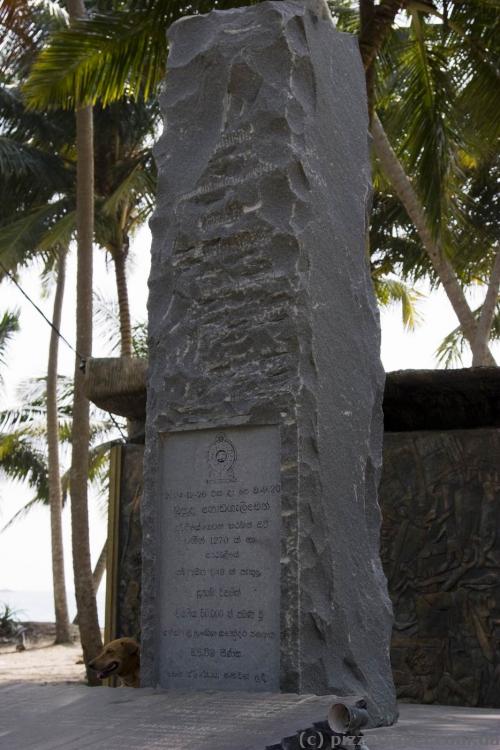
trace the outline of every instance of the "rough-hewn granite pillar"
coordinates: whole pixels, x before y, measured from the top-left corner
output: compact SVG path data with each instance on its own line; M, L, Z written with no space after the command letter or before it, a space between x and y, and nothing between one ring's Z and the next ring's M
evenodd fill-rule
M283 1L185 19L171 26L168 71L162 101L167 123L156 151L160 177L158 206L152 223L153 241L149 307L150 344L146 460L146 494L143 506L143 683L173 688L267 690L366 695L373 725L393 722L395 701L389 658L391 607L379 556L380 514L376 494L381 464L383 371L379 359L379 322L365 255L366 214L370 182L364 78L356 38L337 32L320 3Z

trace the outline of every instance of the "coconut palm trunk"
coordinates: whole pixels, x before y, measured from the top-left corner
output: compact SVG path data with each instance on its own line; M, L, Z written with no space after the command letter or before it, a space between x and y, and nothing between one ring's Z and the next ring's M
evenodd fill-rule
M429 257L454 310L464 334L470 345L474 357L483 364L495 367L496 363L488 348L487 343L490 329L483 332L482 340L478 341L478 326L453 269L451 265L432 237L422 205L410 181L389 142L378 116L374 113L372 118L371 127L375 151L380 162L383 171L404 206L418 233L424 249Z
M52 321L54 327L51 332L47 373L47 434L48 456L48 472L51 536L53 587L56 628L55 644L71 643L71 637L66 594L62 526L62 496L59 455L59 430L57 400L57 379L59 338L55 329L60 329L65 282L67 248L62 248L59 254L57 269L57 279Z
M106 570L107 552L107 539L102 546L101 552L95 566L93 573L94 586L96 593L99 588Z
M96 595L98 591L106 570L107 556L107 540L105 540L98 559L95 566L93 573L94 591L95 589ZM73 620L73 624L76 625L78 624L78 613Z
M120 328L121 357L132 357L132 333L130 311L128 291L126 275L126 261L128 254L128 244L126 241L122 247L112 252L112 257L114 265L116 282Z
M490 364L488 356L488 340L494 317L499 293L500 283L500 250L498 250L494 263L486 294L477 328L472 364L474 366L486 366Z
M92 302L94 195L93 134L92 108L87 106L76 110L77 180L76 220L77 228L77 273L76 348L78 352L75 363L72 440L71 489L72 545L75 589L79 621L79 628L88 682L92 685L100 684L97 677L86 665L103 647L99 625L90 554L88 510L88 475L90 430L89 425L89 403L84 391L84 374L81 360L90 357L92 348ZM84 0L69 0L68 5L71 22L85 15Z
M359 39L360 50L364 66L366 71L370 70L375 62L377 55L385 40L393 24L397 14L406 3L402 0L382 0L376 7L374 0L360 0L359 4L360 18L361 25Z

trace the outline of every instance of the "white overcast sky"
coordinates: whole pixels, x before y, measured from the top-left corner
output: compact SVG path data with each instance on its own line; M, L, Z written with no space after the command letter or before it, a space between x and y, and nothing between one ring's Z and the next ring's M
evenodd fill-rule
M386 370L432 368L436 367L435 350L442 339L457 323L448 301L441 292L434 292L418 303L425 322L413 333L403 330L400 309L395 307L381 312L382 336L382 360ZM0 535L0 589L48 591L51 587L51 574L48 509L42 508L30 512L28 516ZM8 366L4 386L0 392L0 408L13 403L16 385L21 381L34 376L43 376L45 372L50 329L36 311L31 308L12 284L4 282L0 287L0 314L7 309L21 308L21 328L8 349ZM138 234L133 244L133 254L129 276L130 297L133 316L138 320L146 319L147 281L149 270L149 232L145 227ZM0 528L31 498L31 491L23 485L0 480ZM74 342L75 267L73 254L69 266L62 327L62 333L70 342ZM110 299L114 299L115 285L111 266L107 270L103 253L95 251L95 290ZM21 284L50 318L53 299L41 297L38 270L21 273ZM106 536L106 524L96 503L93 499L90 507L92 552L95 560ZM73 355L61 341L60 346L60 373L71 375L73 368ZM104 344L104 335L96 333L94 345L94 356L110 356ZM66 552L68 557L70 548L69 509L64 514ZM68 588L73 589L71 561L66 558ZM500 360L500 347L496 346L495 355ZM475 304L481 299L478 294Z

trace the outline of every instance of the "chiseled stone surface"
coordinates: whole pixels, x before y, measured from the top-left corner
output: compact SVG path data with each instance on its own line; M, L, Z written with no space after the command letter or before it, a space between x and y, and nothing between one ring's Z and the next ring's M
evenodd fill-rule
M162 434L188 429L278 425L280 429L281 503L281 593L275 604L281 614L280 690L287 692L366 695L372 725L391 723L397 714L389 657L392 612L379 556L380 515L376 494L381 464L383 371L379 359L379 322L365 255L365 226L370 184L364 80L356 38L336 32L327 15L317 13L318 2L284 1L183 19L171 27L168 71L162 99L167 125L156 151L160 177L158 205L154 218L149 307L150 356L143 521L142 677L144 685L158 684L162 586L160 530L165 499Z

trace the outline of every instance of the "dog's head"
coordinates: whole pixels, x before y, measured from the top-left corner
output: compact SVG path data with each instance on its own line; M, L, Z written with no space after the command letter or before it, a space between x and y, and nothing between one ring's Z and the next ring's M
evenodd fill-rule
M139 670L139 644L132 638L124 637L110 642L104 647L102 652L89 662L89 667L97 672L100 680L115 674L121 677L126 677L133 674Z

